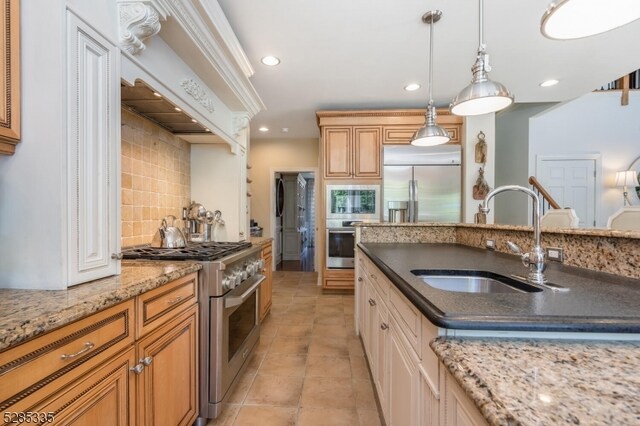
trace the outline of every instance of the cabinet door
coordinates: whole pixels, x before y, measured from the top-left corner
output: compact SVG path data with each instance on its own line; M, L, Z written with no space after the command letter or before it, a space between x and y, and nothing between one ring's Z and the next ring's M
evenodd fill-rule
M324 147L325 152L324 159L324 176L327 178L340 178L351 177L352 150L351 141L351 127L337 127L335 128L325 128L323 133Z
M197 330L197 305L194 305L137 343L138 347L137 351L139 360L149 360L138 378L138 426L165 426L190 425L195 421L198 411L198 377L197 354L198 343Z
M373 178L381 178L381 128L377 127L354 127L353 134L353 155L354 157L353 172L354 177Z
M444 403L444 420L443 424L446 426L484 426L488 424L478 409L465 392L457 383L454 377L446 371L446 367L441 364L442 377L442 381L444 385L445 402Z
M379 400L382 410L384 418L389 421L389 396L390 391L388 382L389 376L388 372L389 364L388 352L389 338L389 326L388 309L381 301L378 296L377 317L374 325L372 323L372 333L378 335L375 339L376 345L374 349L376 353L374 367L375 373L373 374Z
M439 426L439 407L440 395L439 390L435 389L430 379L425 371L421 367L419 371L420 375L420 394L419 398L421 425L426 426Z
M68 78L67 120L68 142L67 192L69 209L68 220L68 284L72 285L119 273L119 261L112 258L112 254L120 251L120 214L119 201L120 185L119 170L120 150L119 49L68 10L67 14L68 38L67 72Z
M272 269L272 257L271 244L270 244L262 249L262 258L264 261L264 267L262 271L266 278L265 279L260 286L259 296L260 302L260 322L264 319L269 312L272 304L272 278L273 274Z
M65 382L66 374L60 377L28 397L27 400L38 401L35 405L17 405L6 410L11 411L46 413L51 413L53 417L53 424L86 426L103 425L125 425L134 424L135 410L135 374L128 370L135 365L135 352L132 345L128 350L115 357L110 355L102 356L102 360L75 380L58 388L55 392L51 393L51 388L55 388L57 382ZM50 423L42 421L38 424L45 424Z
M389 394L388 426L419 426L420 408L419 404L420 386L420 378L418 366L419 361L411 346L402 333L394 319L390 318L388 362L389 386Z

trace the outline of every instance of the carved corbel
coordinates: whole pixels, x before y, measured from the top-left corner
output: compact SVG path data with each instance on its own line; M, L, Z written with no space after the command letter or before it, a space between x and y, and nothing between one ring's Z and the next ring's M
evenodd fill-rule
M247 128L249 125L250 120L248 115L243 113L236 113L233 118L233 134L235 138L239 137L241 131Z
M160 20L166 20L167 13L164 7L162 7L158 0L143 0L139 1L123 0L118 0L120 24L120 44L122 48L133 55L140 54L145 48L144 40L157 34L161 28Z

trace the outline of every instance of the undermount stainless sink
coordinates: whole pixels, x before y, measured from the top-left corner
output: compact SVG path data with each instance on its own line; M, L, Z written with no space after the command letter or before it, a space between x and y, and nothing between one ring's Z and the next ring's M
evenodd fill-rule
M422 279L424 283L434 288L447 291L470 293L529 293L542 291L542 289L514 279L490 272L486 271L452 270L412 270L411 272Z

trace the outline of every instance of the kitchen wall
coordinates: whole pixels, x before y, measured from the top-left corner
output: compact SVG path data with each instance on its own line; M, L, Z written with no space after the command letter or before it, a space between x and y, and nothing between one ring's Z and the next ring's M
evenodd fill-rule
M274 175L275 171L288 172L317 170L319 158L319 139L253 139L251 141L250 158L249 162L252 166L249 175L253 182L251 186L251 210L252 218L258 222L263 229L263 236L272 237L271 221L275 207L271 205L271 199L274 192Z
M153 236L160 225L163 217L170 214L180 219L182 208L190 204L190 144L177 137L148 120L123 109L122 110L122 242L123 247L151 242Z
M528 181L529 173L528 167L529 133L529 118L551 107L555 103L532 103L530 104L517 104L500 113L496 114L496 128L495 187L513 184L529 187ZM532 212L528 206L527 199L523 194L509 193L504 193L494 199L495 223L502 224L524 225L528 223Z
M475 163L475 146L478 141L478 135L481 130L485 135L485 140L487 144L487 161L484 168L484 177L486 181L491 188L495 188L494 175L495 177L495 139L496 135L495 130L495 113L476 116L465 117L465 129L462 142L463 150L463 177L462 184L463 188L462 205L462 223L473 223L475 214L481 201L473 199L472 191L478 177L481 164ZM493 221L493 215L494 213L493 208L486 217L489 222Z

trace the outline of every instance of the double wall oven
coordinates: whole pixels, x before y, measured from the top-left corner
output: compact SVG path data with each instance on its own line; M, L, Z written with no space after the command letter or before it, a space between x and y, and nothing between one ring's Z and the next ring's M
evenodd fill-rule
M380 185L327 185L325 189L326 197L326 268L331 269L354 269L355 232L354 223L359 222L380 222Z
M123 251L123 257L131 259L174 260L194 260L200 262L203 267L199 274L199 359L200 381L200 416L197 421L196 425L207 425L207 420L218 417L234 383L238 380L259 340L259 286L265 278L261 273L264 265L260 255L261 251L260 247L252 247L249 242L229 243L217 243L213 242L190 245L185 248L173 249L158 249L145 246L131 248Z

